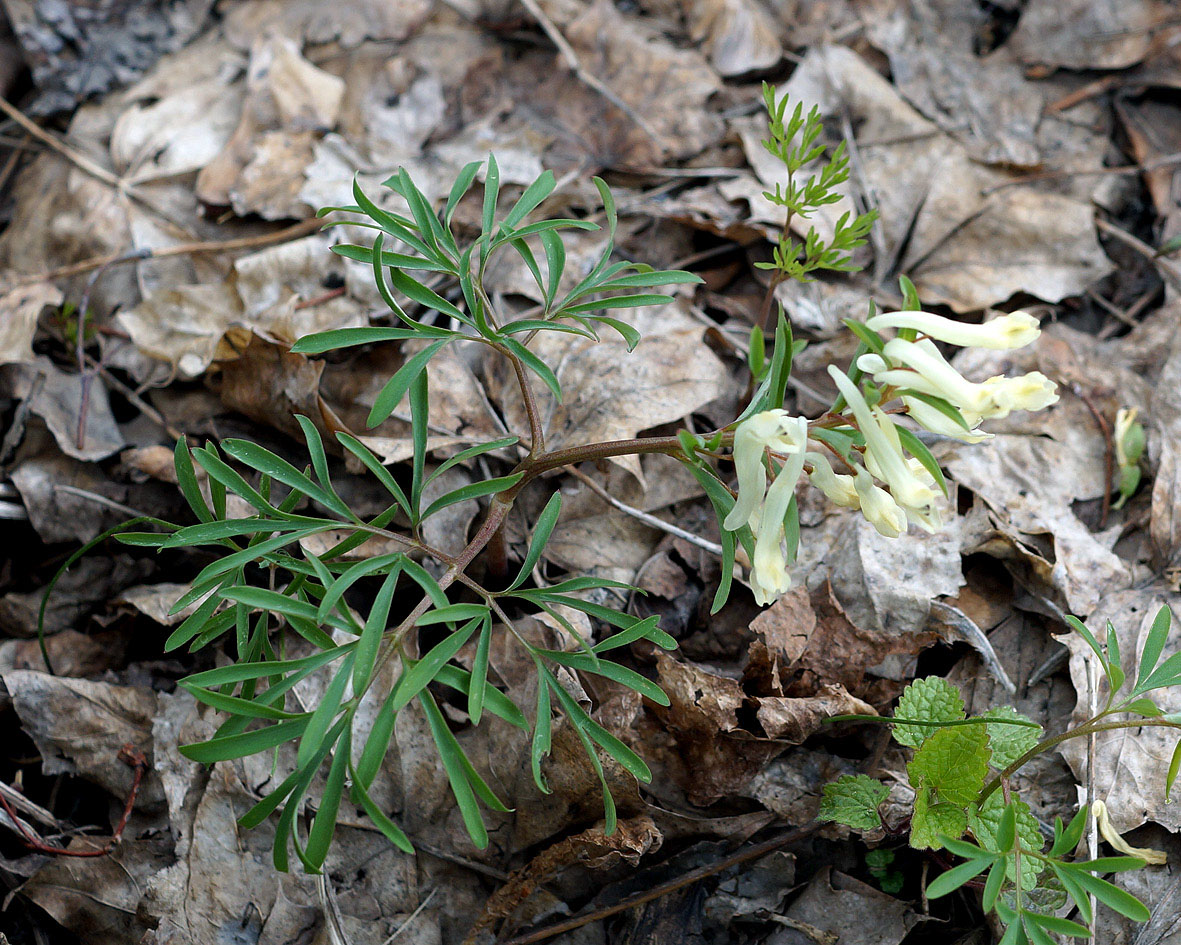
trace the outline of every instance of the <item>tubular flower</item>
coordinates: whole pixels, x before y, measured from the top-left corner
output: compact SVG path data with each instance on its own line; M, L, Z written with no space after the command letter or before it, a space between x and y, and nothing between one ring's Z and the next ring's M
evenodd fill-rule
M914 510L915 521L927 530L932 530L929 523L937 516L933 511L937 492L916 475L903 452L899 436L893 421L878 407L870 408L856 385L835 367L830 365L829 372L852 410L866 442L866 463L880 479L888 485L895 502L905 510Z
M828 460L822 453L808 452L805 456L806 461L811 464L812 470L809 474L810 482L817 488L836 506L848 508L860 508L860 500L855 487L853 475L835 474Z
M801 454L801 462L807 439L807 421L803 418L790 417L782 408L753 415L738 425L734 438L734 459L738 483L738 500L722 524L727 530L735 530L749 524L753 528L767 491L766 472L763 463L764 451L768 448L783 454Z
M1164 851L1148 848L1137 848L1130 845L1115 829L1105 803L1099 799L1092 803L1092 812L1097 821L1099 831L1107 843L1119 853L1144 860L1149 865L1165 865L1168 861L1168 856Z
M750 579L756 602L762 606L770 604L790 588L791 582L787 570L789 559L784 544L784 522L798 481L803 471L808 431L807 419L800 417L792 417L782 410L771 410L751 416L737 427L734 440L734 457L738 480L738 500L722 524L726 529L734 530L748 524L754 533L755 543ZM787 456L786 460L769 488L763 463L764 451L768 448Z
M873 374L875 382L912 390L945 399L961 410L970 426L975 426L981 419L1006 417L1014 409L1039 410L1058 401L1056 384L1037 371L1016 377L995 376L981 383L970 382L945 360L930 340L911 342L894 338L884 346L885 361L911 369L893 368Z
M903 396L902 400L910 417L923 428L931 432L969 443L977 443L992 437L992 434L983 431L976 427L968 431L963 427L934 407L916 398ZM970 418L964 417L970 423Z
M1000 316L982 324L963 323L934 314L920 311L903 311L875 315L866 320L866 326L876 331L887 328L916 330L934 339L959 346L992 349L1016 349L1032 343L1041 332L1037 319L1023 311Z
M858 494L862 513L881 535L888 538L896 538L907 530L907 516L890 494L875 484L871 475L863 468L859 468L855 481L855 487Z

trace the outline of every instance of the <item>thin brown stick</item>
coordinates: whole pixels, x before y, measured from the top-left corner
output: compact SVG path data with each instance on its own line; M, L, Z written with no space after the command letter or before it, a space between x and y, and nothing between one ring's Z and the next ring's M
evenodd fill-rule
M167 258L176 256L231 252L247 249L254 249L289 241L314 232L323 224L318 218L312 218L271 233L225 240L199 241L183 243L157 249L143 249L94 257L54 269L44 273L23 278L17 284L22 285L71 277L104 267L145 260Z
M690 871L675 879L659 885L614 905L601 908L501 942L500 945L530 945L642 905L684 888L732 867L761 857L782 847L805 838L819 829L820 823L814 823L792 830L735 853L712 864Z
M75 149L66 144L53 134L43 129L5 99L0 96L0 110L34 138L42 142L66 158L80 169L101 181L124 193L128 193L132 189L128 183Z
M1131 234L1101 218L1096 218L1095 222L1098 229L1130 247L1156 265L1161 275L1175 291L1181 292L1181 274L1173 263L1158 254L1156 249Z

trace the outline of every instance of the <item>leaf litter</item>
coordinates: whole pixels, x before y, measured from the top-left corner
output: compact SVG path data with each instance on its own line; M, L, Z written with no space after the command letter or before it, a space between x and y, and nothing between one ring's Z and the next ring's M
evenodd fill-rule
M110 831L131 785L119 748L131 741L151 763L122 842L111 858L57 859L26 851L0 818L0 872L20 890L0 919L9 941L154 942L453 942L500 939L581 911L604 915L563 935L575 940L931 941L911 890L885 893L839 827L810 828L823 783L870 765L905 790L905 757L877 742L875 727L828 729L831 714L885 712L915 674L944 673L966 692L969 712L1010 704L1054 731L1088 708L1087 651L1061 632L1064 612L1143 634L1159 604L1181 605L1176 279L1166 241L1176 235L1176 23L1164 1L979 4L965 0L781 5L758 0L379 3L363 0L175 4L128 29L129 4L82 4L55 20L49 3L0 3L29 72L2 75L5 98L39 120L40 135L10 121L0 142L0 486L21 517L0 520L9 554L0 568L0 780L51 812L38 829L75 849ZM537 579L572 568L641 584L650 596L613 603L661 615L682 646L671 654L633 646L629 664L664 685L672 704L662 708L605 681L565 680L600 723L652 761L651 786L612 768L622 831L605 836L598 785L570 731L555 727L550 797L536 793L519 730L468 726L462 709L447 705L458 739L512 810L492 817L488 851L470 846L422 716L400 714L392 752L373 790L417 842L416 857L392 848L361 810L341 810L342 835L322 880L272 871L267 826L243 832L235 821L294 761L284 753L202 768L176 748L209 735L217 719L174 686L196 661L162 651L171 606L201 563L181 558L91 552L59 583L46 620L49 674L34 636L41 593L66 554L128 516L181 514L166 455L175 439L253 438L295 458L300 412L325 434L357 433L397 475L413 451L407 404L372 432L363 423L381 384L414 351L392 342L322 360L287 350L303 333L368 324L382 312L363 267L329 251L357 237L346 227L315 233L314 211L405 166L435 201L464 164L496 152L506 188L554 170L553 209L594 218L599 208L589 175L608 175L619 199L621 249L655 264L696 270L707 284L639 317L646 340L629 356L622 341L543 336L568 396L542 405L551 446L712 423L743 395L742 345L759 313L769 236L780 223L760 194L776 182L752 116L763 77L823 112L830 141L845 141L855 161L840 211L876 205L883 215L863 272L779 291L798 336L812 341L792 390L799 411L816 411L829 391L823 365L849 355L833 332L869 298L896 307L895 276L911 276L924 302L965 317L1026 306L1053 323L1018 365L1007 352L963 355L956 366L970 377L1037 368L1065 391L1051 411L1006 422L986 445L932 444L952 482L944 533L888 541L804 489L796 590L762 613L741 596L712 618L707 609L720 576L711 517L695 484L653 457L594 465L544 484L568 498ZM1148 728L1100 736L1093 768L1077 742L1038 763L1023 790L1041 819L1069 813L1082 795L1104 799L1119 830L1177 831L1160 778L1173 746ZM429 449L436 465L471 443L523 429L511 382L495 360L450 355L433 362ZM1122 509L1112 507L1107 454L1116 410L1136 408L1149 433L1144 485ZM502 265L489 281L502 303L526 309L539 301L527 270ZM517 703L531 703L530 674L507 646L489 660ZM381 510L374 485L340 457L339 487L355 507ZM453 506L433 541L461 548L477 505ZM1145 872L1136 891L1163 915L1173 894L1165 876ZM506 525L510 558L524 556L528 516L516 512ZM595 264L594 233L571 241L571 269ZM775 851L740 859L782 828L804 828ZM569 642L557 620L530 628L548 646ZM666 892L629 911L616 908L644 888ZM312 705L325 683L311 676L296 695ZM496 470L515 455L511 446L477 460ZM473 476L461 465L445 473L455 487Z

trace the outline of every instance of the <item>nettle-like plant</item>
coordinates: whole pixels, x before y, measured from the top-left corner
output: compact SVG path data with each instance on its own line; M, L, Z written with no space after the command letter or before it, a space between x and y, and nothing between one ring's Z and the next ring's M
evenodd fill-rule
M1148 694L1181 685L1181 652L1161 661L1172 618L1167 605L1158 611L1142 649L1134 683L1124 667L1117 632L1108 620L1105 647L1075 616L1066 619L1088 644L1104 677L1107 692L1102 709L1091 718L1059 734L1042 738L1042 727L1007 705L967 718L961 692L944 678L930 677L916 680L903 691L892 720L849 715L829 720L889 722L896 742L915 751L906 771L914 796L907 830L911 847L922 850L945 850L964 859L933 880L926 889L927 898L939 898L970 884L979 887L983 909L995 913L1006 928L1002 945L1050 945L1052 933L1073 937L1090 937L1090 929L1057 913L1071 903L1085 923L1093 922L1092 897L1126 917L1143 922L1151 916L1143 902L1098 875L1165 863L1163 852L1132 847L1113 829L1104 802L1083 805L1067 826L1058 818L1048 839L1027 803L1021 800L1012 781L1024 765L1068 740L1117 729L1159 726L1181 731L1181 713L1164 714ZM879 809L890 793L886 784L862 774L845 776L825 786L819 817L867 832L883 828ZM1074 860L1091 814L1107 844L1123 855ZM1166 801L1181 768L1181 739L1166 773Z
M309 355L376 342L407 341L405 362L378 393L368 423L381 424L408 398L413 448L409 471L391 471L355 436L338 431L333 449L354 457L390 495L386 510L364 519L334 489L326 445L312 419L299 417L309 456L303 470L249 440L175 446L176 476L198 523L121 536L131 543L170 549L204 546L215 554L173 609L196 608L168 637L167 649L222 647L229 664L189 676L180 685L226 717L210 741L181 747L188 758L211 764L294 745L276 756L275 787L241 821L250 827L277 813L273 863L286 871L292 847L306 871L322 870L345 793L395 845L410 851L411 841L369 792L389 750L398 714L417 706L429 728L467 830L477 847L489 843L481 808L508 810L463 750L440 701L471 725L508 724L529 732L532 774L541 792L557 712L581 742L602 786L604 828L611 833L617 822L603 757L645 782L651 771L631 747L599 723L565 682L578 674L603 676L665 706L669 700L655 683L617 659L633 641L675 647L654 616L642 619L600 602L636 590L623 583L578 574L547 584L535 572L561 512L561 494L555 491L529 526L530 540L514 577L480 584L468 570L483 553L504 560L503 525L523 490L543 488L543 474L587 461L641 454L665 454L694 475L718 516L722 553L721 580L712 604L715 613L731 595L740 545L755 600L767 605L787 590L800 536L795 491L804 476L837 505L858 510L885 536L940 527L946 485L938 463L922 439L924 431L971 442L987 437L978 424L1016 409L1040 409L1058 399L1054 385L1038 372L971 383L946 361L937 344L1016 349L1038 336L1037 320L1020 311L972 326L921 311L913 286L903 279L906 310L847 322L861 346L848 370L829 367L839 395L816 419L790 415L783 407L794 354L801 349L780 309L770 345L756 325L749 344L754 393L737 419L714 431L547 448L537 384L559 401L563 394L556 370L528 346L534 334L556 330L597 340L601 327L619 332L631 349L642 340L635 328L613 313L669 301L652 289L701 281L696 275L614 259L616 208L605 182L596 179L607 239L594 268L564 293L564 232L600 229L591 219L527 220L556 187L552 172L541 174L503 214L497 163L491 158L465 166L439 213L402 169L383 184L406 204L403 214L382 208L354 184L355 205L329 209L348 216L340 223L377 231L372 246L341 244L335 252L370 265L393 324L326 332L301 339L292 349ZM785 235L775 249L768 301L779 282L824 270L849 271L875 215L843 216L826 241L813 228L796 244L786 227L836 200L833 189L848 177L842 151L826 159L817 110L785 119L787 102L768 90L769 150L783 162L789 183L766 197L785 209ZM916 747L916 831L932 845L940 835L964 834L971 800L980 795L974 823L993 818L993 844L1011 858L1009 835L1028 819L946 766L966 742L976 770L1020 753L1011 729L1030 725L1001 715L986 727L950 725L912 711L902 738ZM462 450L431 469L428 445L429 363L446 345L480 344L512 368L528 429ZM518 254L536 283L541 305L523 314L497 308L484 284L489 262L504 251ZM537 696L531 719L501 688L489 660L494 633L511 637L537 669ZM427 544L422 524L450 505L471 500L486 503L481 523L457 555ZM516 627L528 615L548 615L577 642L569 649L541 649ZM494 473L426 502L427 486L449 468L475 459ZM464 233L454 216L484 170L479 232ZM374 696L381 704L362 737L357 712L368 692L392 677ZM303 706L295 688L315 674L325 683L317 705ZM351 553L376 536L398 550L359 560ZM326 764L327 772L309 820L301 818L309 790ZM588 639L564 614L583 612L599 629ZM943 689L927 682L909 692L903 706ZM230 518L230 494L253 510ZM987 747L1003 730L1007 756Z

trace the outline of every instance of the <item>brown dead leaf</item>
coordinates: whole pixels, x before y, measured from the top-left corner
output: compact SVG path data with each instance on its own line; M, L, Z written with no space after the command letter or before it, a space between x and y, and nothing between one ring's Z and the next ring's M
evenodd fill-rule
M255 212L267 219L305 216L309 208L299 199L304 169L312 162L315 133L330 130L337 120L344 93L344 81L304 60L295 41L274 34L253 42L247 76L247 90L239 123L223 150L199 172L195 193L201 201L217 206L232 205L239 217Z
M88 636L72 629L66 629L46 637L45 642L55 673L61 676L84 677L97 675L120 664L127 648L127 637L117 630ZM27 639L0 641L0 672L11 670L29 670L44 671L46 667L38 641Z
M825 866L816 874L803 892L785 911L789 919L802 924L795 929L788 927L770 937L774 945L814 945L819 942L847 945L898 945L918 920L907 904L851 877Z
M1153 28L1168 17L1171 5L1161 0L1031 0L1023 10L1018 26L1008 41L1015 54L1026 64L1050 65L1070 69L1119 69L1134 65L1150 50Z
M133 769L118 762L117 756L123 745L130 744L149 755L152 744L152 719L157 709L156 695L149 690L51 675L31 670L10 670L0 674L0 679L10 696L23 728L37 745L45 774L65 773L77 774L97 784L115 797L125 797L131 788ZM144 781L138 796L141 805L149 807L164 800L160 782L152 775Z
M31 411L43 420L63 453L75 459L93 461L104 458L121 449L125 442L113 416L104 381L96 375L83 376L62 371L46 357L39 357L29 363L0 368L0 390L21 401L31 397ZM85 413L80 440L79 428L85 406Z
M691 29L694 40L703 41L712 65L720 76L730 77L769 69L778 63L783 53L777 25L768 11L759 0L695 0L691 7Z
M45 307L59 305L63 300L62 292L50 283L44 282L13 286L8 285L8 277L0 275L0 364L17 362L30 363L35 360L32 348L32 344L39 316Z
M877 715L872 706L852 696L839 683L821 686L816 694L801 698L770 696L755 698L757 718L767 736L791 744L800 744L821 727L825 719L836 715L853 714Z
M338 40L344 47L354 47L366 40L397 41L405 39L417 28L432 9L432 4L426 0L400 0L396 5L374 0L338 4L329 9L317 0L252 0L232 6L227 12L224 29L230 41L242 48L248 48L257 37L273 31L303 43L330 43Z
M574 134L600 163L640 166L692 156L719 139L723 129L718 117L705 107L708 101L720 88L720 82L705 59L693 50L679 49L641 19L625 16L608 0L595 0L565 28L566 36L585 69L602 81L634 111L630 117L560 66L554 79L537 88L538 97L554 110L554 117Z

